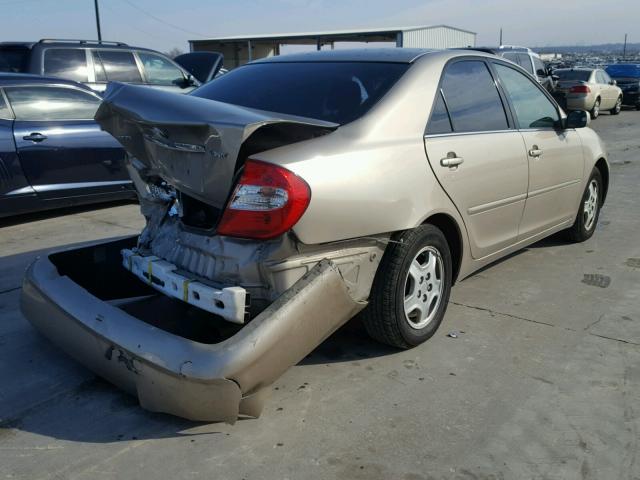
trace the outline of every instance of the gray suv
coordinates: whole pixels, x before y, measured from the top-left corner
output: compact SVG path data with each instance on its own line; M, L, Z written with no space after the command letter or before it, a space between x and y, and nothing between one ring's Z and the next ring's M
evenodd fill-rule
M144 48L135 47L119 42L76 40L43 39L37 42L0 42L0 72L27 73L58 77L83 83L98 92L104 91L108 82L113 81L151 86L159 89L187 93L216 75L222 65L222 55L214 52L197 52L197 57L191 58L194 54L181 55L182 60L175 61L160 52Z

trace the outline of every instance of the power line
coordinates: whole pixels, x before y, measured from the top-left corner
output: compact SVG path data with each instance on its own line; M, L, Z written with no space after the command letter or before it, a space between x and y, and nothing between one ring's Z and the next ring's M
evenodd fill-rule
M136 25L130 22L127 18L122 16L119 12L117 12L113 9L111 7L108 2L104 2L103 5L109 11L117 17L119 21L125 24L132 29L151 37L158 39L167 40L166 36L164 36L154 33L148 31L140 28Z
M163 24L173 28L192 35L196 35L202 37L207 37L207 35L185 29L181 27L168 22L148 12L142 8L128 0L122 0L130 6L138 10L147 16Z

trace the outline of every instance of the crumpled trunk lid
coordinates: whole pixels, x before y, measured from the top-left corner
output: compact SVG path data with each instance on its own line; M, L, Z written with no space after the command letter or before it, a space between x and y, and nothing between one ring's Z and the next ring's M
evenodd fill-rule
M265 126L278 124L282 129L290 129L296 133L289 135L284 143L291 143L317 135L319 130L325 133L337 128L337 124L311 119L265 112L188 95L180 95L140 86L112 83L105 93L103 101L94 118L102 128L114 136L132 156L138 159L150 172L159 176L179 190L199 200L219 209L223 208L233 185L236 172L244 161L241 155L242 146L258 130Z

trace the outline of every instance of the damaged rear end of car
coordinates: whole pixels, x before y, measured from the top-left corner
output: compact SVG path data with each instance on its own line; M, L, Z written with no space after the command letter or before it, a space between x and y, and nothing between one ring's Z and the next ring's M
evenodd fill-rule
M141 235L54 253L38 259L27 271L22 294L22 309L28 320L45 335L87 367L138 397L143 408L201 421L235 421L239 415L259 416L269 385L366 305L366 299L385 245L379 238L364 238L328 244L303 245L292 230L309 205L313 192L308 182L285 167L251 158L254 154L332 134L338 123L267 112L191 96L182 96L128 85L112 84L95 118L102 128L119 140L129 154L128 170L135 184L146 225Z

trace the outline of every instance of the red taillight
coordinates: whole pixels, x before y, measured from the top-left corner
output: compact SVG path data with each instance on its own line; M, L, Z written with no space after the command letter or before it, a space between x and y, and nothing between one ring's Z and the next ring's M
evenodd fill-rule
M590 88L588 86L584 85L578 85L570 88L570 93L582 93L587 94L591 92Z
M264 162L248 159L244 166L244 170L224 212L216 232L221 235L257 239L268 239L276 237L291 229L298 221L309 205L311 194L308 184L294 173L282 167Z

